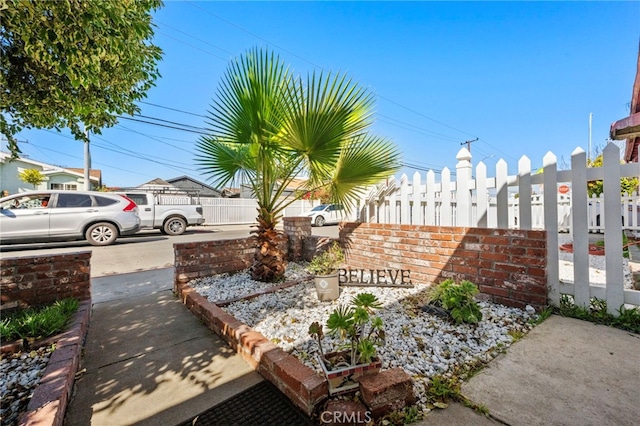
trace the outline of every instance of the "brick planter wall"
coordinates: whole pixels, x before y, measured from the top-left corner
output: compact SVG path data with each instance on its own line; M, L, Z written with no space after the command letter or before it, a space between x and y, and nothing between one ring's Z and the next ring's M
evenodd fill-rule
M239 271L247 268L251 265L255 251L255 243L252 237L236 239L174 244L175 272L175 283L187 283L193 279L211 276L222 273ZM177 286L173 290L178 291Z
M69 297L84 300L90 298L90 265L91 251L37 257L16 257L0 259L0 310L7 310L47 304Z
M257 371L266 379L272 383L306 414L311 416L317 405L326 399L328 395L328 384L323 377L304 365L295 357L285 352L261 334L235 318L216 305L197 293L187 283L176 283L176 291L183 303L205 324L213 331L220 336Z
M521 231L468 228L342 223L339 240L347 252L347 264L352 268L371 268L373 258L377 268L390 268L410 270L412 281L426 283L437 282L445 278L468 279L479 285L480 291L494 302L523 307L528 303L540 310L546 303L546 240L544 231ZM296 358L282 350L263 336L193 290L188 284L191 279L244 269L251 265L255 248L251 238L197 243L175 244L175 291L182 301L199 319L220 336L265 378L273 383L309 416L328 396L328 384L325 378L304 365ZM311 229L297 217L286 222L285 230L294 240L286 248L294 259L310 260L316 252L328 246L335 239L310 235Z
M53 303L58 300L72 297L80 300L80 305L71 323L63 333L45 339L35 344L44 346L56 343L56 349L51 355L46 368L35 390L26 411L19 420L19 425L62 425L70 396L72 392L85 338L87 334L91 311L90 274L90 265L91 251L41 257L27 257L5 258L0 260L0 277L1 310L10 310ZM23 350L20 341L2 348L2 352Z
M439 282L447 278L459 280L466 279L478 285L483 298L496 303L523 308L528 304L541 311L547 304L546 247L546 231L424 226L360 223L343 223L340 230L340 239L347 252L347 264L352 268L370 269L373 258L377 269L389 268L410 270L411 281L423 283Z

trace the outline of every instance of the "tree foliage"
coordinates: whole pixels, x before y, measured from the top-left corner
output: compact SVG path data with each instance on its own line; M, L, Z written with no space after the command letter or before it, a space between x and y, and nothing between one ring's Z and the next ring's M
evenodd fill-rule
M35 188L45 180L45 178L39 170L35 169L26 169L18 173L18 178L22 181L26 183L32 184L34 188Z
M81 124L90 132L100 134L101 128L116 125L118 114L133 114L139 110L134 102L143 98L158 76L157 63L161 58L161 50L151 43L153 32L150 12L162 6L161 0L58 0L54 1L0 0L0 109L0 131L9 141L9 148L15 158L20 153L14 135L24 128L69 128L76 139L87 140Z
M624 197L624 194L631 195L638 189L639 183L638 178L632 177L622 177L620 181L621 187L621 193ZM597 180L587 182L587 192L589 197L601 195L603 191L603 180ZM587 167L603 167L603 154L599 153L594 160L588 160Z

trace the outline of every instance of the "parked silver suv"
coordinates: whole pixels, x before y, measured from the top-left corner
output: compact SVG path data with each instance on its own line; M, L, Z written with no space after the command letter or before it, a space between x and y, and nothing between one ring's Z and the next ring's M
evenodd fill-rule
M86 239L91 245L100 246L112 244L118 236L132 234L139 230L140 224L137 205L130 199L121 195L98 192L68 191L52 191L31 191L0 198L0 244L77 240Z

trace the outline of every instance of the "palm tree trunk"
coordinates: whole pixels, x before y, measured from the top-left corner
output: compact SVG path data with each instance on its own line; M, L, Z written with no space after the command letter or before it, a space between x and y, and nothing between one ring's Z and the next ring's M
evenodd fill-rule
M257 248L251 270L252 279L264 282L274 282L279 280L284 276L286 265L285 254L283 250L287 237L273 226L264 221L259 219L259 224L256 230L251 231L253 232L257 241Z

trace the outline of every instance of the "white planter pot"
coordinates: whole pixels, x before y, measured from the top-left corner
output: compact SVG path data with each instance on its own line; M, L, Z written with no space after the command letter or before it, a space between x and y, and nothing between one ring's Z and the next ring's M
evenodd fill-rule
M339 282L338 273L328 275L316 275L314 279L318 300L323 301L329 301L337 299L339 296Z

